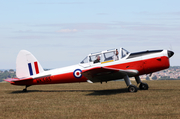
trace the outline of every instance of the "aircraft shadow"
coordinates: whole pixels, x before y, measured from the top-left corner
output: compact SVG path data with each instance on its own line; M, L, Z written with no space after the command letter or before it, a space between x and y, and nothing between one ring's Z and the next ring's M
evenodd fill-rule
M28 90L27 92L19 91L13 91L9 93L12 94L25 93L40 92L88 92L86 93L90 92L90 93L85 95L89 96L93 96L94 94L94 96L103 95L112 95L122 93L128 93L127 88L123 88L125 89L115 89L101 90Z
M90 96L94 96L107 95L113 95L123 93L129 93L127 89L128 88L125 88L121 89L115 89L101 90L95 90L92 92L86 95Z
M11 94L22 93L26 93L39 92L91 92L95 90L27 90L26 92L20 91L12 91Z

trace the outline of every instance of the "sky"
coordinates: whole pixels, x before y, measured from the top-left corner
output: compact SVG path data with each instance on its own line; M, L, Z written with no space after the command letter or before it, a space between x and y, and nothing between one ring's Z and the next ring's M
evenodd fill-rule
M38 60L43 68L57 68L77 64L82 60L90 53L109 49L122 47L131 52L135 52L147 50L153 50L162 49L173 50L175 54L170 60L171 66L180 66L180 6L180 0L149 0L147 1L141 0L85 0L14 0L0 0L0 69L16 69L16 57L20 50L29 50Z

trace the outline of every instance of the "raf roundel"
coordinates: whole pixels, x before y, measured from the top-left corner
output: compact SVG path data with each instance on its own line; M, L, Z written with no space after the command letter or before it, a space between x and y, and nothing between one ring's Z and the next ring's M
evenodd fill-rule
M73 73L74 77L77 78L81 78L82 76L81 72L83 72L79 69L76 69Z

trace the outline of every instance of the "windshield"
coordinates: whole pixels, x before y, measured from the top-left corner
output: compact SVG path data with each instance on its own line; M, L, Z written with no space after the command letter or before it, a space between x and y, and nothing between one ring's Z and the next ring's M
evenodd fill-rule
M85 58L80 62L81 64L86 63L88 63L88 57Z
M129 52L123 48L122 49L121 54L121 58L123 58L129 54Z

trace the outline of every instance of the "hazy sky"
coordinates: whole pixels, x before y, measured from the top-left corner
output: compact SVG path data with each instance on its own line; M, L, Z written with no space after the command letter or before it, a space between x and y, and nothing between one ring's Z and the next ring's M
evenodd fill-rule
M30 51L39 61L43 68L56 68L64 66L67 66L79 63L89 53L103 50L122 47L131 52L159 49L171 49L176 53L171 59L171 66L180 65L180 1L178 0L125 0L51 0L0 0L0 69L7 69L11 68L15 69L16 65L16 57L19 51L23 49Z

